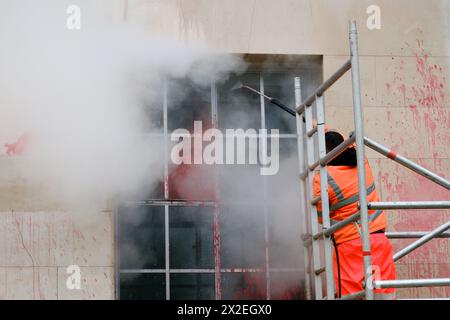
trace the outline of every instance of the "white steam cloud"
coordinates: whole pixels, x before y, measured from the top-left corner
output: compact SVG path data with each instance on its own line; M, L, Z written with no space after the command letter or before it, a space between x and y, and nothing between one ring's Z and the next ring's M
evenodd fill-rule
M141 199L139 192L158 186L161 180L163 153L162 145L143 133L161 132L161 124L151 117L161 111L161 77L188 79L197 86L209 86L212 79L225 81L230 72L242 72L246 67L237 56L217 54L203 47L190 47L177 43L153 39L130 27L105 22L84 24L79 31L67 31L65 9L68 2L44 0L34 1L0 0L0 158L14 157L14 173L29 185L37 186L43 202L47 201L60 203L67 209L80 206L92 209L103 208L106 199L132 195ZM268 195L264 194L261 177L244 168L221 168L221 200L230 203L260 204L256 209L238 211L243 219L237 219L229 229L260 228L261 223L256 226L244 223L254 210L259 222L263 221L262 196L269 204L269 223L273 228L269 241L276 244L273 255L274 267L296 265L301 251L299 232L298 200L296 172L296 154L288 154L282 161L280 174L268 179ZM236 128L259 126L259 114L253 113L253 119L245 108L232 110L221 118ZM249 243L245 252L241 250L242 242L231 235L226 243L229 250L248 258L248 252L264 252L264 237L257 243ZM130 240L124 246L124 254L135 257L143 263L149 259L149 251L144 252ZM21 136L25 144L22 155L6 155L4 144L14 144ZM183 101L189 93L180 86L178 93L171 92L171 101ZM143 215L135 214L128 217L128 223L139 225ZM192 181L176 181L180 189L190 189ZM247 100L234 98L231 105L245 105ZM293 261L284 261L280 251L290 254ZM211 184L212 178L205 173L205 182ZM248 105L249 110L254 110L255 105ZM197 188L202 181L195 181ZM147 236L139 233L136 237Z
M160 180L161 146L141 134L153 130L145 111L163 109L157 97L161 94L159 84L162 76L188 78L198 85L209 85L212 76L219 78L227 75L230 71L243 68L242 62L236 57L215 55L206 48L188 47L180 44L151 39L136 30L117 24L92 24L77 31L66 30L64 10L57 11L49 5L52 1L27 2L26 7L7 1L0 4L0 18L3 22L0 34L0 132L1 154L7 151L2 145L15 143L20 137L25 137L25 148L17 166L18 174L31 185L39 185L44 196L74 203L92 203L124 193L136 192Z

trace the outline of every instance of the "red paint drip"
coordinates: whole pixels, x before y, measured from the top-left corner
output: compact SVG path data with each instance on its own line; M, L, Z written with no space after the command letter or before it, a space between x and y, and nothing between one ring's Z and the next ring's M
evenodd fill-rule
M417 129L418 129L420 119L418 111L416 105L410 105L409 108L413 114L414 127Z
M403 100L403 103L405 106L406 102L406 85L402 83L398 87L398 89L402 96Z
M428 132L428 136L431 137L431 141L433 146L437 145L436 144L436 129L437 127L436 122L431 119L429 111L424 113L424 118L425 126Z

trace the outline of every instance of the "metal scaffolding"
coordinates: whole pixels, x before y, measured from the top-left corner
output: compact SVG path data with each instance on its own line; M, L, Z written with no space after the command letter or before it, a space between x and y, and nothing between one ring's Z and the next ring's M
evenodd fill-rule
M337 71L314 91L305 101L301 102L300 78L295 78L296 116L301 187L300 185L302 207L301 214L304 245L306 294L308 299L335 299L335 291L331 237L335 232L360 218L361 224L361 237L363 250L364 278L363 291L342 297L341 299L374 299L374 289L383 288L399 288L441 286L450 286L450 278L430 279L413 279L386 281L373 280L370 247L370 238L368 218L368 210L377 209L385 210L394 209L441 209L450 208L450 201L368 202L367 197L364 146L368 147L449 190L450 182L395 152L364 136L363 119L361 100L356 22L352 20L349 25L350 57ZM327 164L354 143L356 143L359 198L359 212L336 224L330 225L330 212L328 194ZM323 94L340 78L349 70L351 70L355 132L352 135L333 150L327 153L325 142L325 123ZM434 238L448 238L450 233L444 232L450 228L450 220L430 232L386 232L387 237L393 239L418 238L417 240L394 255L396 261ZM321 195L315 198L312 186L315 170L319 167L321 186ZM322 226L319 225L316 205L320 200L322 204ZM325 276L326 297L324 297L322 282L323 272ZM315 106L317 126L313 125L313 110ZM324 255L324 266L321 259ZM318 160L314 159L318 153Z

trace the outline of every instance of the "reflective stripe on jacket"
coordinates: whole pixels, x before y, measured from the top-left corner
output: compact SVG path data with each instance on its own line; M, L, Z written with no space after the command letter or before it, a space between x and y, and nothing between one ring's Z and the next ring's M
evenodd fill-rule
M330 211L330 221L332 225L345 219L358 212L358 203L359 199L357 166L327 166L328 180L328 191ZM387 223L384 212L380 210L369 210L369 231L372 232L387 228ZM367 197L368 202L375 202L379 201L379 196L375 187L372 172L367 159L365 161ZM340 243L357 238L359 237L358 228L354 223L352 223L337 231L334 235L337 243ZM315 196L320 195L320 175L318 171L314 177L313 186ZM320 201L317 205L319 218L319 222L322 223L321 215L322 205Z

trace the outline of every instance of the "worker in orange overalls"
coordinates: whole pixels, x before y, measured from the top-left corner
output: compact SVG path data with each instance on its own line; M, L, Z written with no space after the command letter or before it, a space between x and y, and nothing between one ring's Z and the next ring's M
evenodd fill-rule
M327 165L328 183L328 190L331 225L345 219L358 212L358 182L356 152L354 144L338 156ZM339 297L358 292L363 290L364 275L362 241L360 235L361 229L358 221L350 224L334 233L333 243L335 247L334 262L334 274L336 286L336 292ZM394 262L392 245L384 233L387 226L387 221L384 212L380 210L369 210L369 224L371 251L373 280L396 280L396 271ZM365 159L367 198L369 202L379 202L379 197L375 187L372 172L367 159ZM326 129L325 137L327 153L344 141L343 135L335 130ZM395 288L390 288L374 290L375 299L395 299ZM315 196L320 195L320 176L318 171L314 178L313 186ZM321 213L321 202L317 206L319 221L322 224Z

